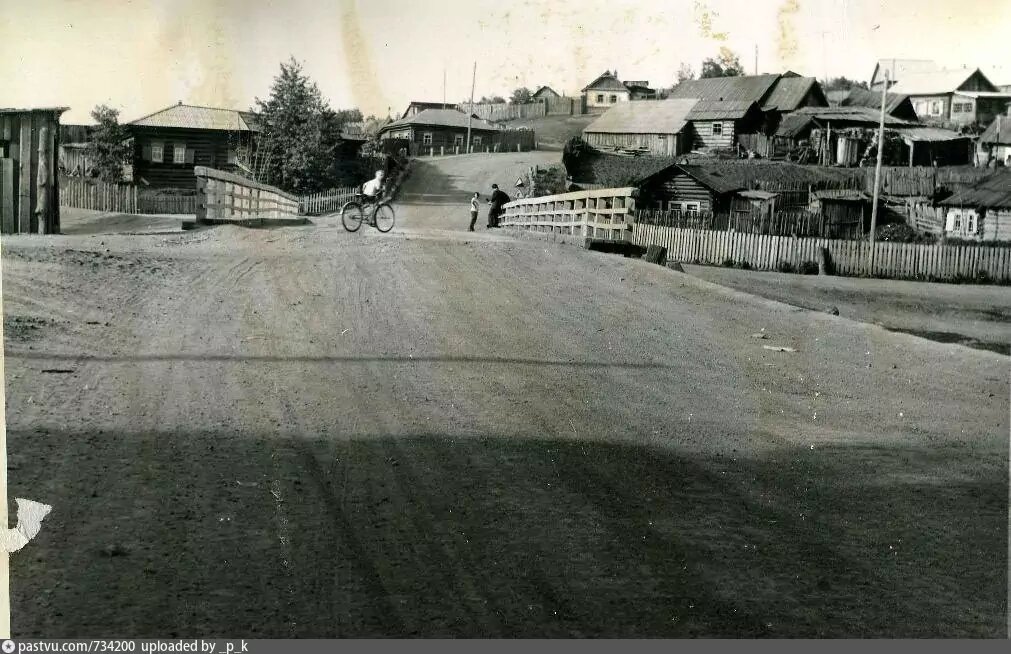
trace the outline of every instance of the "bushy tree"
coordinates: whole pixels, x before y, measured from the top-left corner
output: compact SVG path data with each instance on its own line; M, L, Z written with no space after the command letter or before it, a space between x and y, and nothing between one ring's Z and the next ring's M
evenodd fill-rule
M677 73L677 83L679 84L685 81L696 79L696 74L693 68L688 64L682 62Z
M592 148L584 141L579 137L573 137L564 145L562 156L562 161L567 173L571 177L575 177L586 158L592 154Z
M744 75L744 70L738 55L726 47L721 47L718 55L713 58L708 58L703 61L702 67L701 78L711 78L740 76Z
M132 145L128 142L129 133L118 121L119 111L104 105L97 105L90 115L97 124L88 141L86 152L92 164L92 173L105 182L117 183L123 180L123 166L130 162Z
M527 87L522 87L514 90L510 98L510 102L513 104L526 104L531 102L532 98L532 92Z
M362 122L362 113L356 109L335 111L331 109L316 84L304 73L300 64L293 58L282 64L279 74L274 80L267 100L256 99L256 112L260 114L261 131L259 138L260 153L257 172L260 180L294 193L308 193L332 187L346 181L347 164L340 160L341 129L346 122Z
M478 102L481 104L502 104L506 103L506 99L501 96L497 95L493 95L491 96L483 96Z
M834 78L823 83L823 89L826 91L834 91L836 90L847 91L853 88L869 89L867 83L862 81L850 80L844 76Z

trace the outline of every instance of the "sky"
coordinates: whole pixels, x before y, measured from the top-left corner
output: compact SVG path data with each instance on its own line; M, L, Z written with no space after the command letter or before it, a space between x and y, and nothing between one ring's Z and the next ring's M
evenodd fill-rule
M178 102L239 109L252 108L256 97L265 97L282 61L295 57L335 108L359 107L367 115L399 114L411 100L443 101L458 102L469 97L476 63L475 96L508 95L516 87L549 85L559 92L574 94L605 70L617 70L620 79L647 80L655 87L672 86L681 62L700 70L702 60L726 46L738 54L748 73L754 72L756 53L759 73L793 70L804 75L868 80L878 58L932 59L946 67L980 67L997 84L1011 84L1007 34L1011 33L1011 0L853 0L276 0L14 0L0 14L0 107L68 106L63 123L89 123L89 111L100 102L118 109L126 122Z

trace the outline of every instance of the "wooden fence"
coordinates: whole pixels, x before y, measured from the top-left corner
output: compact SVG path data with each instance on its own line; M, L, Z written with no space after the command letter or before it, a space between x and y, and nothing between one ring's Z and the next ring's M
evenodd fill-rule
M345 203L353 198L359 189L355 187L338 187L326 191L300 196L299 201L300 212L304 215L321 215L339 212Z
M823 214L804 210L789 210L766 214L742 212L722 213L655 210L641 210L636 213L635 223L674 228L748 233L781 236L808 236L838 239L859 238L863 233L863 225L859 223L842 223Z
M188 194L171 194L150 190L141 189L138 199L138 203L136 213L145 214L195 214L197 209L197 197L196 193Z
M583 237L587 239L616 240L627 240L631 225L630 217L634 216L636 188L613 188L569 193L516 200L505 205L500 221L500 226Z
M274 187L247 179L237 175L214 169L199 166L194 169L197 178L198 202L196 217L197 223L234 223L252 225L263 224L269 220L294 218L299 215L299 198Z
M474 104L473 109L473 114L484 120L492 122L545 117L546 113L546 105L540 102L525 104ZM457 107L461 112L467 113L470 109L470 105L462 104Z
M139 191L137 186L128 184L115 184L77 177L61 177L59 200L61 206L99 211L112 211L126 213L138 213L139 199Z
M778 270L788 266L799 270L802 264L819 262L823 248L827 251L834 273L842 275L945 281L959 281L973 279L1005 283L1011 281L1011 248L976 245L911 244L879 241L874 244L873 265L870 260L872 246L868 241L801 238L709 230L676 228L636 223L631 240L640 246L659 245L667 248L667 260L711 265L744 264L755 270Z

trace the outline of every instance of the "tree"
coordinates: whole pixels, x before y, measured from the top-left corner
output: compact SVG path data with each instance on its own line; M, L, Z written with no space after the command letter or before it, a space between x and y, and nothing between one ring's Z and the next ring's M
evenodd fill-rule
M122 181L124 165L130 162L132 147L128 141L130 134L118 121L119 111L104 105L97 105L90 115L97 124L91 135L87 144L86 153L92 164L93 174L105 182L116 183Z
M347 174L348 168L339 158L338 152L341 142L341 129L346 122L361 122L361 112L356 109L336 111L330 108L315 82L303 73L301 65L292 57L287 63L281 63L279 74L274 80L267 100L255 99L263 131L259 135L260 154L256 163L258 179L293 193L315 192L339 184Z
M522 87L513 91L509 101L513 104L526 104L531 102L532 98L532 93L527 87Z
M679 84L685 81L696 79L696 74L693 68L689 64L682 62L677 73L677 83Z
M837 77L823 83L823 89L826 91L833 91L838 90L847 91L853 88L858 88L867 89L869 88L866 82L861 81L851 80L843 76L841 77Z
M713 58L708 58L703 61L702 67L701 78L731 77L744 75L744 69L739 60L739 56L726 47L721 47L718 56Z
M583 163L592 153L592 148L584 141L579 137L573 137L564 145L562 156L562 162L569 177L576 177Z
M506 99L501 96L497 95L491 96L483 96L477 103L484 104L502 104L506 103Z

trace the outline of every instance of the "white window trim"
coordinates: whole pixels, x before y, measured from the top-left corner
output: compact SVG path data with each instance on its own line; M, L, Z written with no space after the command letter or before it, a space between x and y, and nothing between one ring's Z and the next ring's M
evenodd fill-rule
M164 163L164 142L151 142L151 159L152 163Z
M711 128L711 134L714 136L723 136L723 122L713 122Z
M422 145L432 145L434 136L432 132L423 132L422 137Z
M173 164L186 164L186 146L184 145L173 144L173 158L172 160Z
M597 102L599 103L603 103L604 101L604 94L597 94L596 99Z
M477 146L482 145L482 138L483 137L476 135L472 137L472 145L473 145Z

